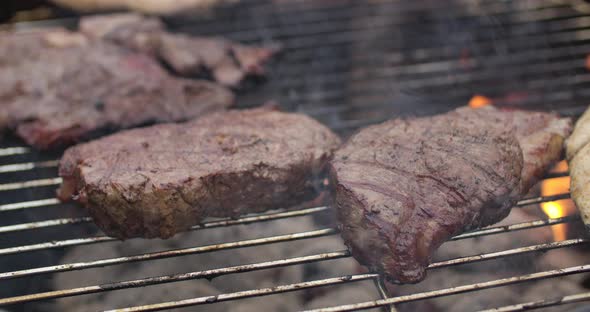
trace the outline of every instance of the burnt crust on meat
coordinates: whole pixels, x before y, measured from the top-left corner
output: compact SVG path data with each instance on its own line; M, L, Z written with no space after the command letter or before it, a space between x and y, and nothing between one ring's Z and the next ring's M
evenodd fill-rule
M327 160L340 143L339 138L323 125L304 115L279 112L265 108L215 113L191 122L182 124L167 124L126 131L68 149L61 160L59 171L64 181L57 195L65 201L73 197L86 206L97 224L106 234L122 239L134 237L167 238L200 222L207 217L231 217L296 204L314 193L312 179L321 173Z
M364 129L353 136L336 152L330 167L343 238L357 260L374 271L382 273L392 282L415 283L423 279L432 254L439 246L453 236L468 230L495 223L507 216L514 203L561 154L560 142L570 133L571 121L551 114L523 112L504 112L492 108L483 110L462 109L438 116L406 120L397 119Z
M12 129L29 144L40 149L49 149L65 146L121 128L128 128L155 122L181 121L200 116L209 112L222 110L232 105L234 100L232 92L222 86L206 81L175 78L166 73L157 62L147 55L105 42L87 40L79 34L62 30L52 30L22 34L0 34L0 109L0 130ZM28 58L12 56L11 50L17 51Z

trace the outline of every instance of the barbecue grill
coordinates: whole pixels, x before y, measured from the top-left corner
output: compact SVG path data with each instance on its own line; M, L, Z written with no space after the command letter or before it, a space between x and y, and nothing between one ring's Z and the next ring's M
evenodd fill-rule
M283 55L270 66L268 82L240 91L240 107L250 107L274 99L286 109L310 114L345 137L359 128L394 116L427 115L443 112L466 104L474 94L483 94L492 99L495 105L555 111L563 115L578 116L590 101L590 69L586 68L586 58L590 50L590 17L567 1L371 1L271 1L255 0L216 10L211 18L178 17L167 21L172 30L200 35L221 35L246 43L281 44ZM127 289L224 276L239 279L241 273L350 258L346 249L226 267L94 284L64 289L45 289L38 285L46 277L81 270L99 270L104 267L133 263L156 265L158 259L183 257L267 245L273 246L299 240L311 241L338 234L337 228L331 225L313 230L175 249L143 252L130 256L94 259L75 263L60 263L60 255L72 247L85 245L98 249L104 244L122 244L111 238L95 233L91 219L78 209L55 199L54 189L62 180L55 175L60 154L37 152L10 138L0 148L0 214L3 220L0 224L0 290L21 285L25 292L0 298L0 306L34 309L36 302L66 297L120 291ZM388 296L385 283L378 274L353 272L343 275L211 295L194 294L192 298L156 303L137 302L136 307L114 307L105 302L103 309L120 308L124 311L152 311L241 300L253 297L280 296L288 292L352 285L372 280L376 300L350 303L332 302L332 306L312 311L352 311L376 308L392 311L406 303L448 296L467 296L471 293L516 284L532 285L543 280L590 272L590 261L578 265L485 281L398 296ZM582 248L590 241L581 235L576 238L478 254L471 254L432 263L429 271L560 249ZM233 219L212 220L190 229L197 231L312 217L332 211L331 205L289 208ZM579 217L575 215L558 218L544 218L502 226L494 225L456 236L453 241L461 241L492 235L508 235L532 229L579 222ZM518 311L590 301L590 291L566 294L557 298L539 292L536 301L500 307L491 305L489 311ZM521 207L570 198L568 193L551 196L532 196L517 203ZM46 22L18 24L14 27L42 27L51 24L74 25L75 20L63 19ZM567 176L567 172L548 173L546 179Z

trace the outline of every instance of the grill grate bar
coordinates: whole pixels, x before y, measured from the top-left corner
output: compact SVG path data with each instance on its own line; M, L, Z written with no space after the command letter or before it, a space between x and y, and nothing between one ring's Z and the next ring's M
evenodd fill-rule
M337 234L337 230L330 228L318 230L253 239L227 243L216 244L187 248L149 253L139 255L106 259L84 262L73 263L9 272L0 273L0 280L12 279L36 275L71 271L129 263L152 260L170 258L216 251L256 246L275 243L305 239L321 237Z
M88 217L83 217L81 218L65 218L34 222L11 225L5 226L0 227L0 234L5 233L15 232L41 228L48 227L66 225L74 224L87 223L92 222L92 218Z
M59 163L59 160L48 160L50 161L34 162L22 163L18 164L4 165L0 166L0 173L17 172L31 170L41 168L50 168L57 167Z
M434 269L452 266L489 260L512 256L533 252L540 252L555 249L579 245L589 243L590 241L586 239L572 239L568 240L541 244L524 247L505 250L497 252L494 252L471 256L460 257L435 263L428 266L428 269Z
M310 310L305 312L333 312L352 311L368 309L384 306L389 304L393 304L414 301L470 292L497 287L543 279L575 274L579 273L590 272L590 265L583 265L559 269L546 271L501 279L444 289L425 292L379 300L347 305L343 305L335 307Z
M357 30L368 30L402 25L406 27L415 25L419 27L428 21L436 23L450 20L480 18L480 14L450 14L453 3L447 3L439 8L445 8L448 13L443 16L431 16L427 18L399 21L395 19L383 19L393 14L397 15L401 12L409 12L424 9L419 7L412 10L403 10L405 6L381 6L379 11L371 15L374 19L370 24L356 24L354 19L359 17L358 12L354 6L345 6L340 10L332 8L329 17L325 14L317 15L303 14L292 20L288 20L289 16L280 16L277 23L268 23L263 26L269 29L276 29L268 37L284 40L289 38L306 37L321 34L337 34L341 32L343 23L350 22ZM496 19L500 16L506 16L503 26L526 25L530 23L539 22L563 24L566 19L580 16L580 14L573 13L567 7L561 8L552 8L546 7L540 10L526 8L488 5L485 12L487 16L493 15ZM246 25L235 31L230 23L218 23L204 27L189 23L180 26L179 30L186 30L190 31L199 30L199 35L206 35L211 34L228 36L234 39L248 42L259 38L258 29L256 24L253 28ZM477 27L484 29L498 26L495 24L484 24ZM257 18L264 16L263 12L256 11ZM531 31L525 27L523 32ZM460 4L457 8L463 8ZM276 15L274 11L270 15ZM557 17L560 21L554 21Z
M307 215L329 209L325 206L317 207L273 213L270 213L257 215L235 219L228 219L206 222L200 225L193 226L188 230L195 230L209 228L221 227L242 224L247 224L287 218ZM116 238L105 236L98 236L94 237L47 242L36 244L12 247L0 249L0 255L6 255L48 249L91 244L105 242L117 241Z
M4 184L0 184L0 191L16 190L28 188L48 186L52 186L57 185L62 183L62 179L58 177L54 178L50 178L44 179L32 180L21 182L8 183Z
M31 149L27 147L9 147L7 148L0 148L0 156L10 156L14 155L25 154L31 152Z
M571 295L569 295L558 298L537 301L507 306L485 310L479 312L506 312L527 311L542 308L560 305L568 304L590 300L590 292Z
M464 233L453 237L451 240L458 240L477 237L523 230L531 229L539 227L555 225L574 221L578 219L578 216L568 216L564 217L556 218L526 222L503 226L492 226L484 227L474 231Z
M378 274L359 274L357 275L349 275L338 277L306 282L278 286L253 290L244 291L224 294L213 296L202 297L172 302L170 302L120 309L105 311L108 312L121 312L144 311L156 311L174 308L184 307L203 304L208 304L252 297L262 296L319 287L329 286L360 281L378 278Z
M89 223L92 222L92 218L61 218L59 219L47 220L27 223L4 226L0 226L0 233L4 233L37 229L41 228L71 224ZM567 199L571 198L568 192L567 194L561 194L550 196L542 196L524 199L517 202L515 206L518 207L552 201ZM206 223L205 227L211 227L213 223L215 227L220 226L226 226L236 224L234 220L228 220L226 221L222 221ZM298 210L306 212L304 214L315 212L315 209L324 210L328 209L327 205L319 207L309 208L312 212L308 210ZM291 212L286 216L291 216L291 214L295 214L299 211L296 210ZM203 228L202 226L191 227L191 230ZM249 218L243 218L238 220L247 220ZM221 225L216 225L220 222L222 222ZM242 221L238 224L243 224L243 221ZM260 219L254 219L258 221Z
M390 297L389 296L386 289L386 284L384 278L380 276L379 278L374 279L374 282L377 289L382 299L386 299ZM387 312L397 312L397 310L393 304L385 307L383 309Z
M345 305L329 308L310 310L306 312L325 312L350 311L380 307L393 304L432 298L449 295L480 290L490 288L536 280L556 277L590 271L590 265L586 265L536 273L486 282L426 292L355 304ZM122 312L153 311L197 305L206 304L258 296L263 296L285 292L317 287L326 286L362 280L379 278L377 274L363 274L361 275L351 275L313 281L252 290L196 298L122 309L112 310L110 312L118 311Z
M290 265L307 263L341 258L350 256L348 251L334 252L302 257L258 263L215 269L163 276L120 282L55 291L34 294L0 299L0 306L42 300L60 298L72 296L124 289L142 287L144 286L197 279L209 279L223 275L247 272ZM373 277L377 274L371 274Z
M106 285L89 286L0 299L0 306L4 305L56 298L130 288L202 278L210 278L214 276L299 264L302 258L306 258L305 263L310 262L328 260L324 253L313 258L302 257L217 269L141 279L130 281L118 282ZM324 229L314 231L228 243L146 254L135 256L100 260L84 263L76 263L50 267L3 273L0 279L7 279L53 272L60 272L140 261L172 257L228 249L254 246L300 239L319 237L336 234L336 229ZM552 249L568 247L589 242L584 239L574 239L565 241L542 244L496 252L457 258L431 264L427 269L434 269L494 259L532 252L544 252ZM330 253L330 259L349 257L350 252L345 250Z
M57 198L49 198L47 199L36 200L30 201L22 202L6 204L0 205L0 212L19 210L27 209L32 208L36 208L48 206L57 205L61 203Z

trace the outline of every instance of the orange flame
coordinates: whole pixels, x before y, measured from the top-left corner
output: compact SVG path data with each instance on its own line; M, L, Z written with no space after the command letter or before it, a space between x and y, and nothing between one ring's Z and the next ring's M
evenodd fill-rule
M542 203L541 207L545 214L550 218L559 218L571 214L575 212L575 206L571 200L567 199L568 200L561 200L550 202ZM541 185L541 196L548 196L561 194L569 192L570 177L558 177L560 178L545 179ZM567 240L567 224L552 225L553 236L555 241ZM568 166L565 160L558 163L552 170L552 172L564 172L568 170Z
M476 94L470 100L468 104L470 108L478 108L483 107L488 105L492 105L493 101L489 98L482 95Z

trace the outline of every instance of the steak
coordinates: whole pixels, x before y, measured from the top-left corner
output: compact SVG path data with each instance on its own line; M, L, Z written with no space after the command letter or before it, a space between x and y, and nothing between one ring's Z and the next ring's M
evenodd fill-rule
M243 45L222 38L212 37L197 37L184 34L173 34L166 31L164 26L159 19L151 17L145 17L139 14L131 13L103 15L82 18L79 28L81 32L86 34L90 37L105 40L153 55L166 63L178 74L191 76L209 73L217 82L230 87L237 87L246 77L260 77L265 75L264 64L279 50L275 47L269 48Z
M0 130L12 129L29 144L41 149L61 147L120 128L127 128L154 122L165 122L186 120L210 112L224 109L233 103L233 94L225 88L210 82L175 78L166 73L157 62L147 55L105 42L87 40L85 36L61 30L25 34L23 38L14 33L0 34ZM9 51L19 51L25 58L15 56Z
M98 226L109 235L123 239L132 237L167 238L200 222L207 217L232 217L295 204L314 194L313 178L321 173L327 160L340 143L339 138L323 125L304 115L279 112L264 108L215 113L188 123L159 125L126 131L67 149L60 163L59 172L64 181L57 194L63 201L73 198L85 205Z
M490 108L479 110L465 108L438 116L406 120L396 119L361 130L336 152L330 167L343 238L357 260L372 270L382 273L392 282L415 283L423 279L432 254L445 241L462 232L495 223L507 216L515 203L561 153L561 144L571 129L571 121L551 114L523 112L508 112Z

